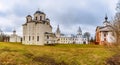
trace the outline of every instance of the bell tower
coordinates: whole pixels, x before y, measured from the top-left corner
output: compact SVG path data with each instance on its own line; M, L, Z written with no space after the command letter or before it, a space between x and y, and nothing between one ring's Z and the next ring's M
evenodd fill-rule
M45 18L46 14L43 12L38 10L38 12L37 10L34 14L34 20L38 21L42 21L46 19Z
M61 32L60 31L59 24L57 27L56 33L56 37L60 37Z
M82 31L80 27L80 25L77 32L79 32L76 34L81 35L82 35Z
M29 14L26 18L27 23L32 21L32 16L30 15Z

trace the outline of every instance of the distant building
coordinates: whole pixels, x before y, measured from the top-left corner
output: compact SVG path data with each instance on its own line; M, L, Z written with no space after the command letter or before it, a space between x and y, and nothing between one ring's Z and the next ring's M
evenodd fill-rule
M9 39L10 39L9 42L21 42L22 40L22 38L16 34L16 30L14 30L12 35L11 35Z
M50 21L47 17L46 19L46 14L45 13L38 10L38 12L37 10L34 14L34 15L33 19L31 15L28 15L26 18L26 22L27 23L23 24L23 39L22 43L28 45L38 45L51 44L55 43L55 39L53 38L55 38L55 34L53 33L52 32L52 26L50 25Z
M96 44L102 45L105 44L110 43L108 44L113 43L115 42L115 39L110 26L111 25L109 21L108 22L108 17L106 15L105 20L103 23L103 26L97 26L96 31Z
M59 24L57 28L55 35L56 34L57 39L57 43L60 44L88 44L88 42L87 38L85 38L83 37L81 28L79 27L77 35L70 34L70 35L65 34L61 34L59 27Z

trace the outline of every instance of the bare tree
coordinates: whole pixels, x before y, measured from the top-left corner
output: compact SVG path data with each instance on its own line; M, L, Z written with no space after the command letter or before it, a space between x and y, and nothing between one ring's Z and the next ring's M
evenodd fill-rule
M95 41L93 37L91 37L90 42L94 42Z
M85 32L84 35L84 37L88 39L89 42L90 40L90 33L89 32Z
M120 44L120 1L119 1L116 8L117 12L113 20L112 21L111 26L110 24L111 30L115 39L115 44Z
M106 62L106 65L120 65L119 60L120 62L120 0L119 1L117 5L117 9L116 7L117 12L110 26L112 32L115 39L115 43L114 44L116 45L112 45L111 49L109 46L110 51L112 51L116 53L113 57L109 58Z
M119 41L120 43L120 13L116 13L116 15L113 21L111 26L113 35L114 35L115 41L116 44L120 44Z

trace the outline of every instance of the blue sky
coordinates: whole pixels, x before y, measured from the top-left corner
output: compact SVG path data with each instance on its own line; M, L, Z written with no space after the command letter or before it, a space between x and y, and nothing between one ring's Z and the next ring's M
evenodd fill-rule
M38 8L42 11L46 13L47 17L51 20L51 24L53 28L53 31L54 33L58 24L60 25L61 32L67 34L76 34L77 32L78 27L80 26L84 34L85 31L89 32L93 35L95 34L95 30L96 26L101 25L103 25L102 24L104 20L105 14L107 14L109 18L110 21L114 16L115 12L116 4L118 1L119 0L1 0L0 3L0 27L5 33L10 34L11 34L14 28L17 30L17 34L22 35L22 24L26 23L25 18L28 14L33 15L36 10L38 10Z

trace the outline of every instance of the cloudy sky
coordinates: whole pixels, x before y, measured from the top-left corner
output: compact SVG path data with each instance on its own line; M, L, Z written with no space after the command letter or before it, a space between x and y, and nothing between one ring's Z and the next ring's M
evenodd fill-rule
M53 31L54 33L58 24L60 25L61 32L67 34L76 34L77 32L78 27L80 26L83 32L83 33L87 31L91 33L93 35L95 34L95 30L96 26L101 25L103 25L102 24L104 20L105 14L107 14L109 18L110 21L113 16L114 18L116 3L119 1L117 0L0 0L0 28L5 32L3 33L11 34L14 28L15 29L17 30L17 34L22 35L22 23L23 25L26 21L25 22L25 17L29 14L33 16L34 12L39 9L40 10L46 13L47 17L51 20L51 24L53 28Z

